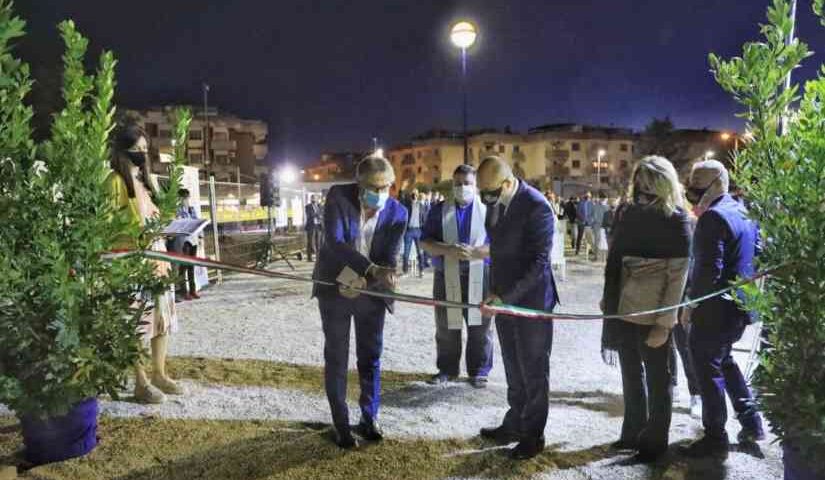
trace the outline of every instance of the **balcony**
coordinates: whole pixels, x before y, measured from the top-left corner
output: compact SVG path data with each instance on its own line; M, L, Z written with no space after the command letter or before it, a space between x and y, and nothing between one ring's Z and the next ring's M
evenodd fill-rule
M268 152L268 145L264 144L255 144L253 147L253 155L254 155L256 159L261 159L267 156Z
M236 150L237 146L237 142L232 140L213 140L210 145L212 150L217 151L232 151Z

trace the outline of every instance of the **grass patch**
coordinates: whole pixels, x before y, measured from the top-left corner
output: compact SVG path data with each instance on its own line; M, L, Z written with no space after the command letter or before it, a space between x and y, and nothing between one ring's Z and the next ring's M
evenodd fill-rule
M536 459L525 462L512 462L502 452L478 440L410 441L389 440L351 452L340 451L329 439L329 432L325 425L264 421L229 421L102 418L99 428L101 445L87 457L36 468L21 474L20 478L30 480L147 480L156 479L247 480L251 479L328 480L360 479L381 480L433 480L449 477L473 477L515 479L528 478L536 473L582 466L610 455L604 445L573 452L554 452L552 446ZM16 463L16 459L10 455L20 447L21 441L14 417L0 418L0 465Z
M194 357L170 357L167 362L167 367L172 377L195 380L199 382L235 386L255 386L298 390L314 394L324 394L323 375L323 367L300 365L257 360L221 359ZM382 392L398 391L411 382L426 380L430 376L423 373L404 373L389 371L382 371ZM358 397L359 387L357 372L351 370L348 374L348 397L354 399Z

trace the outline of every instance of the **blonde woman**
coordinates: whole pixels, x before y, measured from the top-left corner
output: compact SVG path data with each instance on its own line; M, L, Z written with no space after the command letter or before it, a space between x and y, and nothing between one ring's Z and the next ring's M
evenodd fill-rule
M631 200L616 223L607 259L602 307L607 315L644 311L678 303L682 296L687 278L691 237L690 222L684 208L684 194L674 167L666 158L651 156L641 160L634 170L630 190ZM671 356L671 330L677 322L676 310L663 314L604 321L602 345L604 359L609 362L617 351L622 375L625 412L620 439L613 446L618 449L637 450L637 461L654 462L667 451L672 409Z
M107 180L113 201L117 207L126 212L131 223L137 227L141 227L159 211L152 199L153 190L150 184L146 164L148 145L145 134L141 128L132 122L120 127L116 133L115 151L110 164L113 171ZM176 330L177 320L173 290L167 292L153 299L153 306L141 331L150 342L153 367L151 383L142 364L136 365L136 375L134 395L136 400L143 403L163 403L166 399L165 394L181 394L183 390L166 374L166 357L169 335ZM170 274L170 265L165 262L154 262L157 276L165 277ZM151 246L154 251L166 251L164 239L159 239ZM134 248L129 239L125 239L117 248Z

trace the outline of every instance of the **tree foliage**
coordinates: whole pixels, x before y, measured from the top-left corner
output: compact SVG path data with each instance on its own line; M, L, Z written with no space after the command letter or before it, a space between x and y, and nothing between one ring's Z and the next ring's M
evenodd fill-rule
M785 79L810 53L808 47L797 39L787 42L793 26L788 0L774 0L767 13L768 22L761 27L763 41L745 43L742 56L724 60L711 53L709 60L717 82L741 104L753 139L735 158L737 184L743 187L752 203L752 213L759 223L766 241L764 251L759 260L760 266L787 265L768 281L762 292L752 287L748 292L750 306L757 311L770 334L770 346L764 349L755 381L761 394L760 401L778 436L800 450L812 466L821 465L825 450L825 336L822 299L825 288L825 113L825 68L821 69L817 79L807 82L801 90L797 84L784 89ZM822 18L823 0L814 1L814 12ZM782 133L783 118L788 125Z
M114 125L115 58L110 51L102 53L95 73L87 73L83 65L88 42L69 20L59 26L65 46L62 94L65 107L54 116L49 140L37 145L31 138L32 111L24 102L32 84L27 67L13 56L11 41L23 35L25 24L13 14L10 0L0 0L0 161L3 168L0 187L0 305L0 401L21 415L49 416L63 413L80 400L106 392L116 398L126 376L144 352L138 328L145 304L136 301L141 292L157 293L168 287L168 279L156 278L152 265L135 257L108 263L100 256L126 235L140 248L146 248L158 234L163 220L173 215L182 154L179 149L168 190L161 194L161 215L142 229L130 227L124 212L115 209L106 186L111 152L109 138ZM179 113L178 136L188 128L188 112Z

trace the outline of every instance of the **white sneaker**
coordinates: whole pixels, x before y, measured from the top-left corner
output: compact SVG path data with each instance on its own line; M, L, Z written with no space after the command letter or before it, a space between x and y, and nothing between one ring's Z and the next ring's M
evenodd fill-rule
M702 416L702 403L701 396L697 395L692 395L690 399L690 416L695 419L701 420Z

